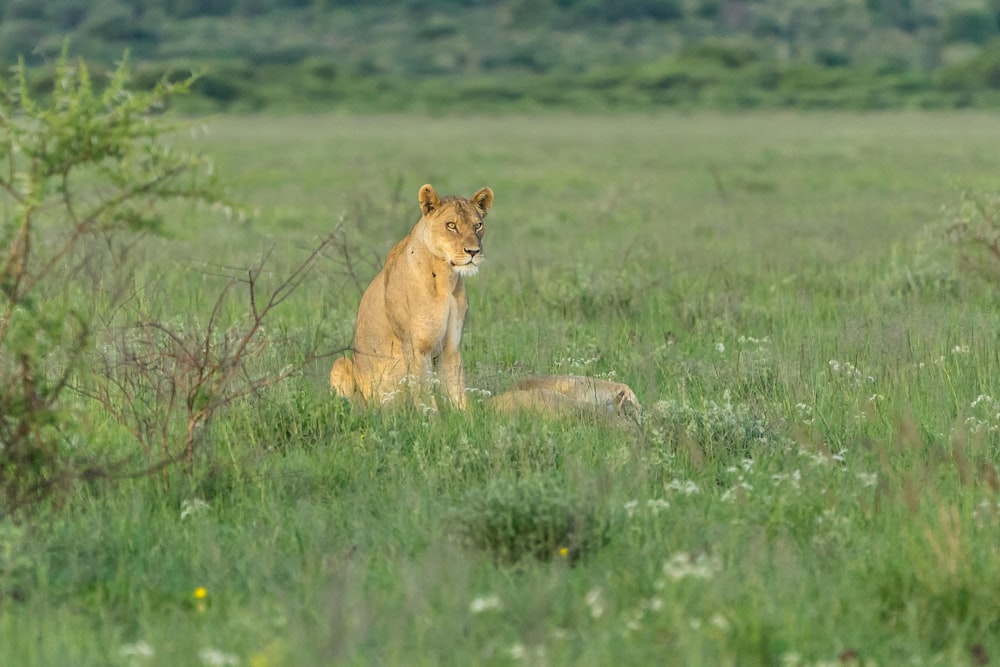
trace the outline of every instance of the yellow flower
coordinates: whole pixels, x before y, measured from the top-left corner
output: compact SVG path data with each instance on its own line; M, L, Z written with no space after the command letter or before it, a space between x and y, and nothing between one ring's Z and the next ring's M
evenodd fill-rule
M558 552L561 557L567 557L569 553L569 548L564 546L560 548Z
M195 588L193 592L193 596L195 599L202 600L207 597L207 588L200 586Z

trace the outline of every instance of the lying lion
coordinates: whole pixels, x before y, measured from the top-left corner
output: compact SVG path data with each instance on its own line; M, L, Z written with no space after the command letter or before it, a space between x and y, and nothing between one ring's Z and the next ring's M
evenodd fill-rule
M596 413L603 416L637 418L641 415L641 405L629 385L596 378L581 376L539 376L518 381L511 390L490 399L487 403L491 408L505 412L532 410L552 414Z
M429 183L419 189L418 199L422 216L410 232L389 252L383 267L363 293L354 334L353 358L338 358L331 369L330 384L337 393L355 404L379 406L393 401L401 393L409 393L417 406L436 408L432 387L436 375L443 393L457 408L466 409L465 377L460 352L461 339L468 306L464 277L475 275L482 260L483 221L493 202L494 194L488 186L480 189L469 199L456 196L440 197ZM533 409L553 413L564 413L582 410L618 414L638 413L640 407L634 393L627 385L581 376L548 376L523 380L510 391L490 399L488 405L502 411Z

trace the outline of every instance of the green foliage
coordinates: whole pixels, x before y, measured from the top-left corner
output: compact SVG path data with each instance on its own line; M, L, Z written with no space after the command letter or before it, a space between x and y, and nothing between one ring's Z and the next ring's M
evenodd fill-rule
M983 44L996 37L1000 31L1000 16L995 9L991 11L980 7L966 7L953 10L946 15L944 22L944 40L951 42L966 42L978 44Z
M1000 40L994 40L976 56L968 61L944 67L936 73L938 83L944 90L962 92L970 94L985 90L1000 90Z
M967 192L962 195L961 201L947 228L948 239L956 246L960 254L961 266L978 277L985 278L992 286L1000 285L1000 195L993 193L971 193Z
M92 3L86 12L71 16L69 20L79 22L79 32L91 38L110 43L155 42L158 34L154 25L142 22L138 14L129 7L112 1L105 0Z
M25 592L18 586L32 567L31 560L27 552L27 528L12 521L9 517L5 517L0 524L0 599L23 599Z
M92 241L103 240L110 256L114 256L115 235L157 228L164 200L203 197L204 189L184 179L198 163L158 141L165 128L149 120L149 114L161 109L170 95L185 91L190 83L159 83L149 92L134 94L126 88L128 71L123 62L101 91L97 90L87 67L63 54L58 63L51 95L42 102L33 97L23 61L15 69L9 82L0 83L0 158L6 166L0 177L3 208L0 236L4 259L0 263L0 410L0 478L5 512L44 496L84 473L77 420L64 397L69 384L85 369L86 356L93 339L99 295L93 292L85 302L71 286L90 266L108 259Z
M626 316L634 315L636 308L635 299L637 291L636 287L639 277L636 271L596 272L583 266L577 266L571 271L565 271L546 280L538 295L542 302L552 309L568 318L599 319L609 315Z
M706 460L714 464L730 464L743 458L755 456L781 444L781 438L775 425L770 423L766 415L758 414L747 404L734 404L728 393L719 401L705 400L701 406L693 406L681 401L673 400L660 401L654 404L645 416L647 428L651 428L657 440L686 452L700 461Z
M487 552L500 563L513 563L532 557L541 560L566 559L569 563L589 554L609 540L613 522L607 517L608 508L601 508L584 495L567 488L565 481L548 474L537 474L515 479L494 479L482 488L468 492L453 513L456 534L465 545Z
M846 3L839 0L725 3L714 0L602 0L480 3L437 0L403 3L326 0L160 0L138 4L117 0L35 3L17 1L0 10L0 62L23 58L42 67L69 38L76 51L96 61L110 61L127 47L145 68L159 72L191 68L207 72L184 101L186 111L289 109L407 110L646 109L666 106L720 108L893 108L973 106L993 108L1000 97L982 93L997 88L984 63L1000 30L995 7L901 2ZM337 77L317 75L316 62L336 63Z
M172 129L159 117L172 95L190 90L194 77L174 82L162 77L150 91L136 93L128 88L129 71L124 61L99 88L84 62L72 62L64 51L49 96L34 98L23 62L15 69L11 84L0 89L4 139L0 151L7 172L0 176L4 217L0 231L5 260L0 265L0 415L0 489L4 494L3 514L67 488L80 479L150 474L184 461L189 467L214 415L224 406L291 376L309 357L308 351L274 369L258 365L268 342L278 348L286 339L262 332L265 319L294 291L333 237L321 241L315 251L281 277L263 271L266 251L245 269L229 270L206 317L164 315L158 306L149 304L147 287L160 279L146 272L141 256L152 233L161 232L166 210L199 202L218 203L211 162L183 151L163 136ZM242 317L230 317L231 300L241 300ZM83 419L95 404L101 406L100 418ZM133 447L113 452L116 441L129 441Z
M943 246L942 237L938 237L919 240L905 250L898 246L893 251L891 259L887 264L886 273L882 280L885 289L895 296L921 295L926 298L932 298L935 294L944 299L954 299L960 296L962 289L962 280Z
M223 302L210 339L201 324L220 286L272 249L260 286L273 285L340 218L346 244L326 254L253 343L260 349L240 370L272 377L319 347L331 356L347 346L361 291L386 253L419 216L415 192L424 181L457 194L488 184L498 192L485 239L488 263L467 285L471 305L462 351L470 386L497 393L526 375L555 372L609 377L631 384L645 407L643 422L625 429L597 421L494 415L470 393L470 411L431 415L351 410L328 393L329 358L317 359L294 378L239 396L200 430L193 468L113 483L98 478L67 490L62 508L41 505L22 523L0 523L0 665L117 665L512 664L969 664L1000 654L996 540L1000 526L1000 366L996 285L962 269L940 227L962 219L955 191L995 191L1000 155L985 137L997 121L989 113L903 113L430 114L219 115L171 138L174 150L208 151L232 195L248 203L245 217L206 217L186 206L162 208L161 238L144 237L123 322L152 311L191 349L205 344L224 359L250 305L243 297ZM103 405L65 393L83 434L66 447L115 460L137 449ZM215 386L203 385L177 402L205 406ZM93 352L117 351L120 340L98 337ZM85 304L102 293L88 273ZM428 165L428 146L447 156Z

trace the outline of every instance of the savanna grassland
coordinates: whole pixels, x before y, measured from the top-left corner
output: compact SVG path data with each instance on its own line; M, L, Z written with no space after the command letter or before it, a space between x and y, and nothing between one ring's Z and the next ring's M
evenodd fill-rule
M348 347L360 293L389 248L415 223L420 184L467 196L485 184L497 192L484 241L486 263L468 285L471 305L463 349L468 381L479 398L531 373L580 373L628 382L645 406L637 423L497 416L474 400L468 412L368 414L351 410L328 393L329 355L287 381L230 406L213 420L192 471L81 485L25 522L0 527L0 665L638 665L983 664L1000 656L1000 478L1000 304L998 286L945 232L955 220L977 216L968 202L1000 190L1000 118L985 114L705 114L592 116L556 115L215 117L196 122L175 141L209 156L240 212L178 206L147 246L141 293L166 317L204 319L211 309L219 276L269 255L267 269L280 273L339 225L342 252L329 251L267 324L302 345L265 350L259 363L280 366L309 348L332 354ZM94 423L92 447L123 447L99 409L80 398L81 417Z

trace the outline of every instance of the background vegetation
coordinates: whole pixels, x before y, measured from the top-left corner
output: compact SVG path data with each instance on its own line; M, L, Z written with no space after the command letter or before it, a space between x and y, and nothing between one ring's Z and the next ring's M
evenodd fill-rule
M96 62L113 63L127 47L138 64L137 83L145 87L165 73L205 72L187 108L257 110L265 108L467 110L560 108L637 110L662 107L767 108L883 108L996 107L1000 100L1000 8L995 0L413 0L406 2L338 0L158 0L147 2L71 0L0 0L0 62L13 63L19 53L36 65L53 60L67 37L74 51Z
M745 665L987 664L1000 653L1000 470L1000 216L997 118L985 111L929 111L913 107L990 106L995 98L996 6L984 3L671 2L437 3L41 3L0 0L3 57L34 62L1 86L0 252L0 665L610 664ZM416 220L416 189L429 180L442 192L468 194L487 184L498 193L485 235L487 264L469 286L472 306L463 349L473 403L466 414L360 413L330 395L326 380L332 357L349 346L359 296L387 250ZM531 373L582 373L629 382L646 407L642 419L626 423L495 416L480 401ZM142 96L130 93L125 68L106 76L56 55L67 34L74 49L111 63L130 45ZM283 110L161 124L169 90L197 90L179 109ZM880 114L775 111L774 107L909 107ZM616 114L527 113L540 108L619 110ZM161 81L207 67L201 79Z
M243 368L250 379L298 364L288 380L235 397L200 427L191 464L119 481L83 474L25 514L6 514L0 522L0 663L26 665L577 664L981 664L1000 653L998 447L1000 443L996 200L988 195L1000 165L991 115L963 114L808 115L366 116L222 117L171 137L167 145L204 154L245 215L189 204L165 206L159 234L136 237L124 313L149 311L179 335L248 316L246 300L216 302L218 291L269 257L259 279L279 283L333 228L336 239L271 319ZM464 356L474 397L501 390L530 372L584 373L628 381L645 404L644 419L633 424L498 417L474 400L468 414L356 413L328 394L329 359L308 360L317 348L334 354L349 342L360 292L385 252L416 218L415 191L426 180L451 193L492 185L498 194L486 236L488 263L473 282ZM100 366L75 372L60 407L76 427L58 442L68 457L157 462L110 409L136 400L130 392L97 401L89 391ZM60 307L65 293L105 315L95 284L110 285L120 273L110 261L93 273L100 283L67 281L39 303ZM218 327L204 349L226 351L227 328ZM168 443L184 447L183 428Z

